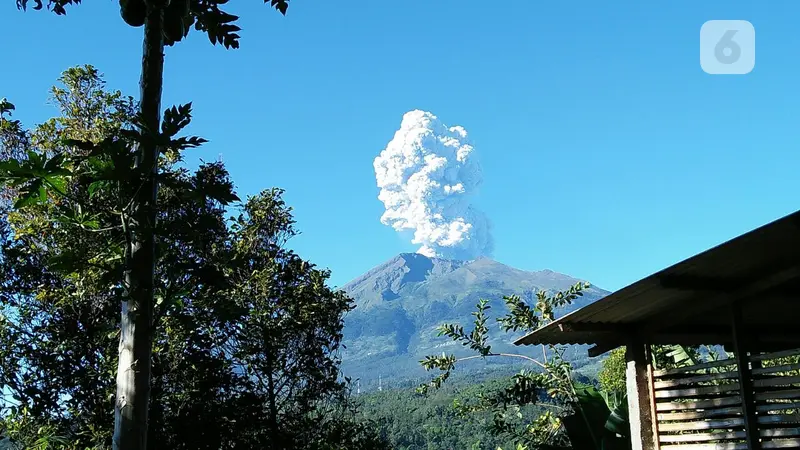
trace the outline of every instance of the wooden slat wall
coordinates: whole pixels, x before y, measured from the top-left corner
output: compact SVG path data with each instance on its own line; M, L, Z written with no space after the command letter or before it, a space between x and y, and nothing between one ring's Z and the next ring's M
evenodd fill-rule
M746 450L744 423L736 364L734 358L685 368L652 371L659 442L661 450ZM800 362L796 361L800 353L799 349L768 354L751 355L753 379L761 445L762 449L773 449L800 448Z

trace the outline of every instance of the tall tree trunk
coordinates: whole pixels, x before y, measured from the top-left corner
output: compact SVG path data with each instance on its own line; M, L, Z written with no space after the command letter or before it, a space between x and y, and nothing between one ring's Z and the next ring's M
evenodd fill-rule
M154 280L156 258L155 249L155 235L158 159L158 149L152 136L144 136L138 147L136 172L142 175L141 188L135 191L128 217L129 243L125 279L127 291L121 306L120 342L115 405L115 419L113 446L114 450L145 450L147 446L148 416L150 388L153 318ZM148 10L144 28L142 67L140 83L140 110L146 128L154 133L159 131L160 123L164 54L163 36L163 0L147 0Z
M266 356L267 381L268 385L268 404L269 410L268 425L270 436L270 441L273 445L272 449L282 449L283 445L279 436L277 419L278 413L276 397L277 396L274 373L275 367L273 349L268 340L266 344L267 349Z

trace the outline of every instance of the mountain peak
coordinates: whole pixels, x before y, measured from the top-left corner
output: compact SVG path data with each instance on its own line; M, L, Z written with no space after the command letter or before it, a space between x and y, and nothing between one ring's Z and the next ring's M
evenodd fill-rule
M505 310L504 296L517 295L530 301L538 290L565 290L580 280L551 270L527 271L516 269L487 257L466 261L429 257L416 253L400 253L342 287L355 301L357 308L346 316L344 335L346 350L342 356L351 375L366 379L380 371L386 375L403 367L413 366L414 376L422 375L416 361L426 354L441 353L441 346L449 344L438 337L437 326L443 323L456 323L470 327L476 302L483 299L489 300L494 312L500 313ZM583 297L558 314L575 309L605 295L604 291L591 287ZM513 347L499 328L492 327L493 346L510 351Z
M450 260L438 258L431 258L418 253L402 253L379 265L343 286L342 289L355 298L360 305L365 306L361 301L365 294L369 293L372 300L378 300L375 294L379 294L380 300L389 301L397 298L400 292L405 286L424 282L433 277L437 277L451 272L468 263L467 261Z
M396 300L415 292L444 290L450 295L456 295L474 288L493 286L507 290L515 291L521 288L537 290L541 288L554 289L566 289L580 280L551 270L533 271L523 271L501 263L488 257L482 256L472 260L454 260L427 256L417 253L400 253L343 286L343 290L354 299L361 310Z
M405 273L400 282L404 284L410 282L420 282L425 280L427 276L434 267L434 263L432 259L424 255L417 253L402 253L397 257L402 260Z

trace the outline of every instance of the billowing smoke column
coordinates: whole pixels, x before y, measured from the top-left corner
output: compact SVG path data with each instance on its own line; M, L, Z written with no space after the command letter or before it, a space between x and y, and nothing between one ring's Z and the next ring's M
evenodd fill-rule
M378 198L384 203L386 210L380 219L383 224L391 226L397 231L414 230L413 243L422 245L418 252L427 256L467 260L490 255L493 247L489 221L485 215L471 206L470 196L482 182L482 174L472 146L468 143L466 130L459 126L447 127L435 116L429 112L415 110L404 114L400 128L386 147L374 161L377 183L380 190Z

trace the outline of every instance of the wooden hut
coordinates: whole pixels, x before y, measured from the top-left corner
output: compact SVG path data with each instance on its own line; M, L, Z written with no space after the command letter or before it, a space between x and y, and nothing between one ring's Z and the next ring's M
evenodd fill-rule
M597 356L620 346L626 347L628 401L634 449L712 450L800 448L800 366L779 359L798 355L800 346L800 215L798 211L649 276L598 301L567 315L519 339L516 345L561 344L593 344L588 355ZM734 356L729 359L674 370L653 370L649 353L650 346L657 344L723 344Z

